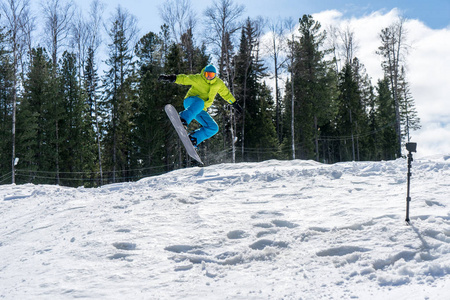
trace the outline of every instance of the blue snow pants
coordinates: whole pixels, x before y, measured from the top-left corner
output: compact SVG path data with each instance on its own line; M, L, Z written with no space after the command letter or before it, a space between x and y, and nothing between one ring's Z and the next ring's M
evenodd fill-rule
M184 119L189 125L194 118L202 127L197 130L191 135L197 139L197 144L201 144L200 143L216 134L218 132L219 128L217 124L214 120L208 113L208 112L203 110L204 106L204 101L198 97L194 96L185 99L184 104L185 110L180 113L180 117Z

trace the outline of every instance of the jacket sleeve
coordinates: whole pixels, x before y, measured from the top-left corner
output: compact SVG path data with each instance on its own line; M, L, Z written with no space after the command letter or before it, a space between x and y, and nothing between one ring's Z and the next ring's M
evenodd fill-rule
M178 74L175 83L182 85L193 85L195 82L195 75L192 75Z
M233 104L236 100L224 83L222 81L222 85L218 92L221 97L230 104Z

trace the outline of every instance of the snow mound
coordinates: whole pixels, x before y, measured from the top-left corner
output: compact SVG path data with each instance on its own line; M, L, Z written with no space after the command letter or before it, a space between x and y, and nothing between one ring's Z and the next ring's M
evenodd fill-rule
M270 161L258 163L224 164L201 168L184 169L130 183L113 184L94 189L72 188L44 185L5 185L0 191L0 299L68 299L81 297L95 299L133 298L138 299L352 299L444 299L450 289L450 155L414 159L411 189L411 225L405 225L407 163L404 159L382 162L352 162L326 165L311 161Z

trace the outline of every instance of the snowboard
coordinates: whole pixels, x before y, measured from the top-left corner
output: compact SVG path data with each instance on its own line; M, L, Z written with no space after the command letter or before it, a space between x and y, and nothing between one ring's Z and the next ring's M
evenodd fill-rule
M181 122L179 115L175 108L170 104L165 105L165 111L174 127L187 152L189 156L193 158L195 160L202 165L203 165L203 163L195 148L191 142L188 136L188 134L185 128Z

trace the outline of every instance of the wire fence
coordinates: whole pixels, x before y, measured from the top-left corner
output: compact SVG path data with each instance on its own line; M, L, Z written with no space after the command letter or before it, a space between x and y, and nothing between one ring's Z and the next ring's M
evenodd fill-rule
M146 177L161 175L180 168L192 166L188 158L183 162L178 161L162 165L113 171L114 170L96 171L76 171L72 172L64 171L51 171L24 169L19 168L15 170L16 183L39 183L58 184L72 186L99 186L110 183L129 181L136 181ZM237 162L243 162L246 158L250 161L254 162L271 159L290 159L293 147L289 144L273 147L260 147L256 148L244 147L236 147L234 153ZM336 142L344 142L355 139L361 139L371 135L375 135L380 132L389 127L394 127L395 121L375 130L368 132L355 134L352 136L319 136L318 140L325 143ZM206 165L212 165L218 163L228 163L232 162L232 147L220 151L209 154L209 155L200 150L200 153L203 158ZM12 183L12 172L0 175L0 185ZM294 149L300 149L303 145L297 144Z
M12 181L12 172L10 172L1 176L0 177L0 185L5 184Z
M16 182L27 183L57 183L58 181L62 183L62 185L77 186L85 185L86 186L99 186L103 184L131 181L136 181L145 177L161 175L168 172L173 165L173 164L164 165L113 171L114 170L83 172L71 172L45 171L39 170L17 169L15 171ZM12 173L4 175L5 179L0 182L1 185L12 181ZM123 173L130 174L125 176L124 177ZM164 169L166 171L156 171Z

